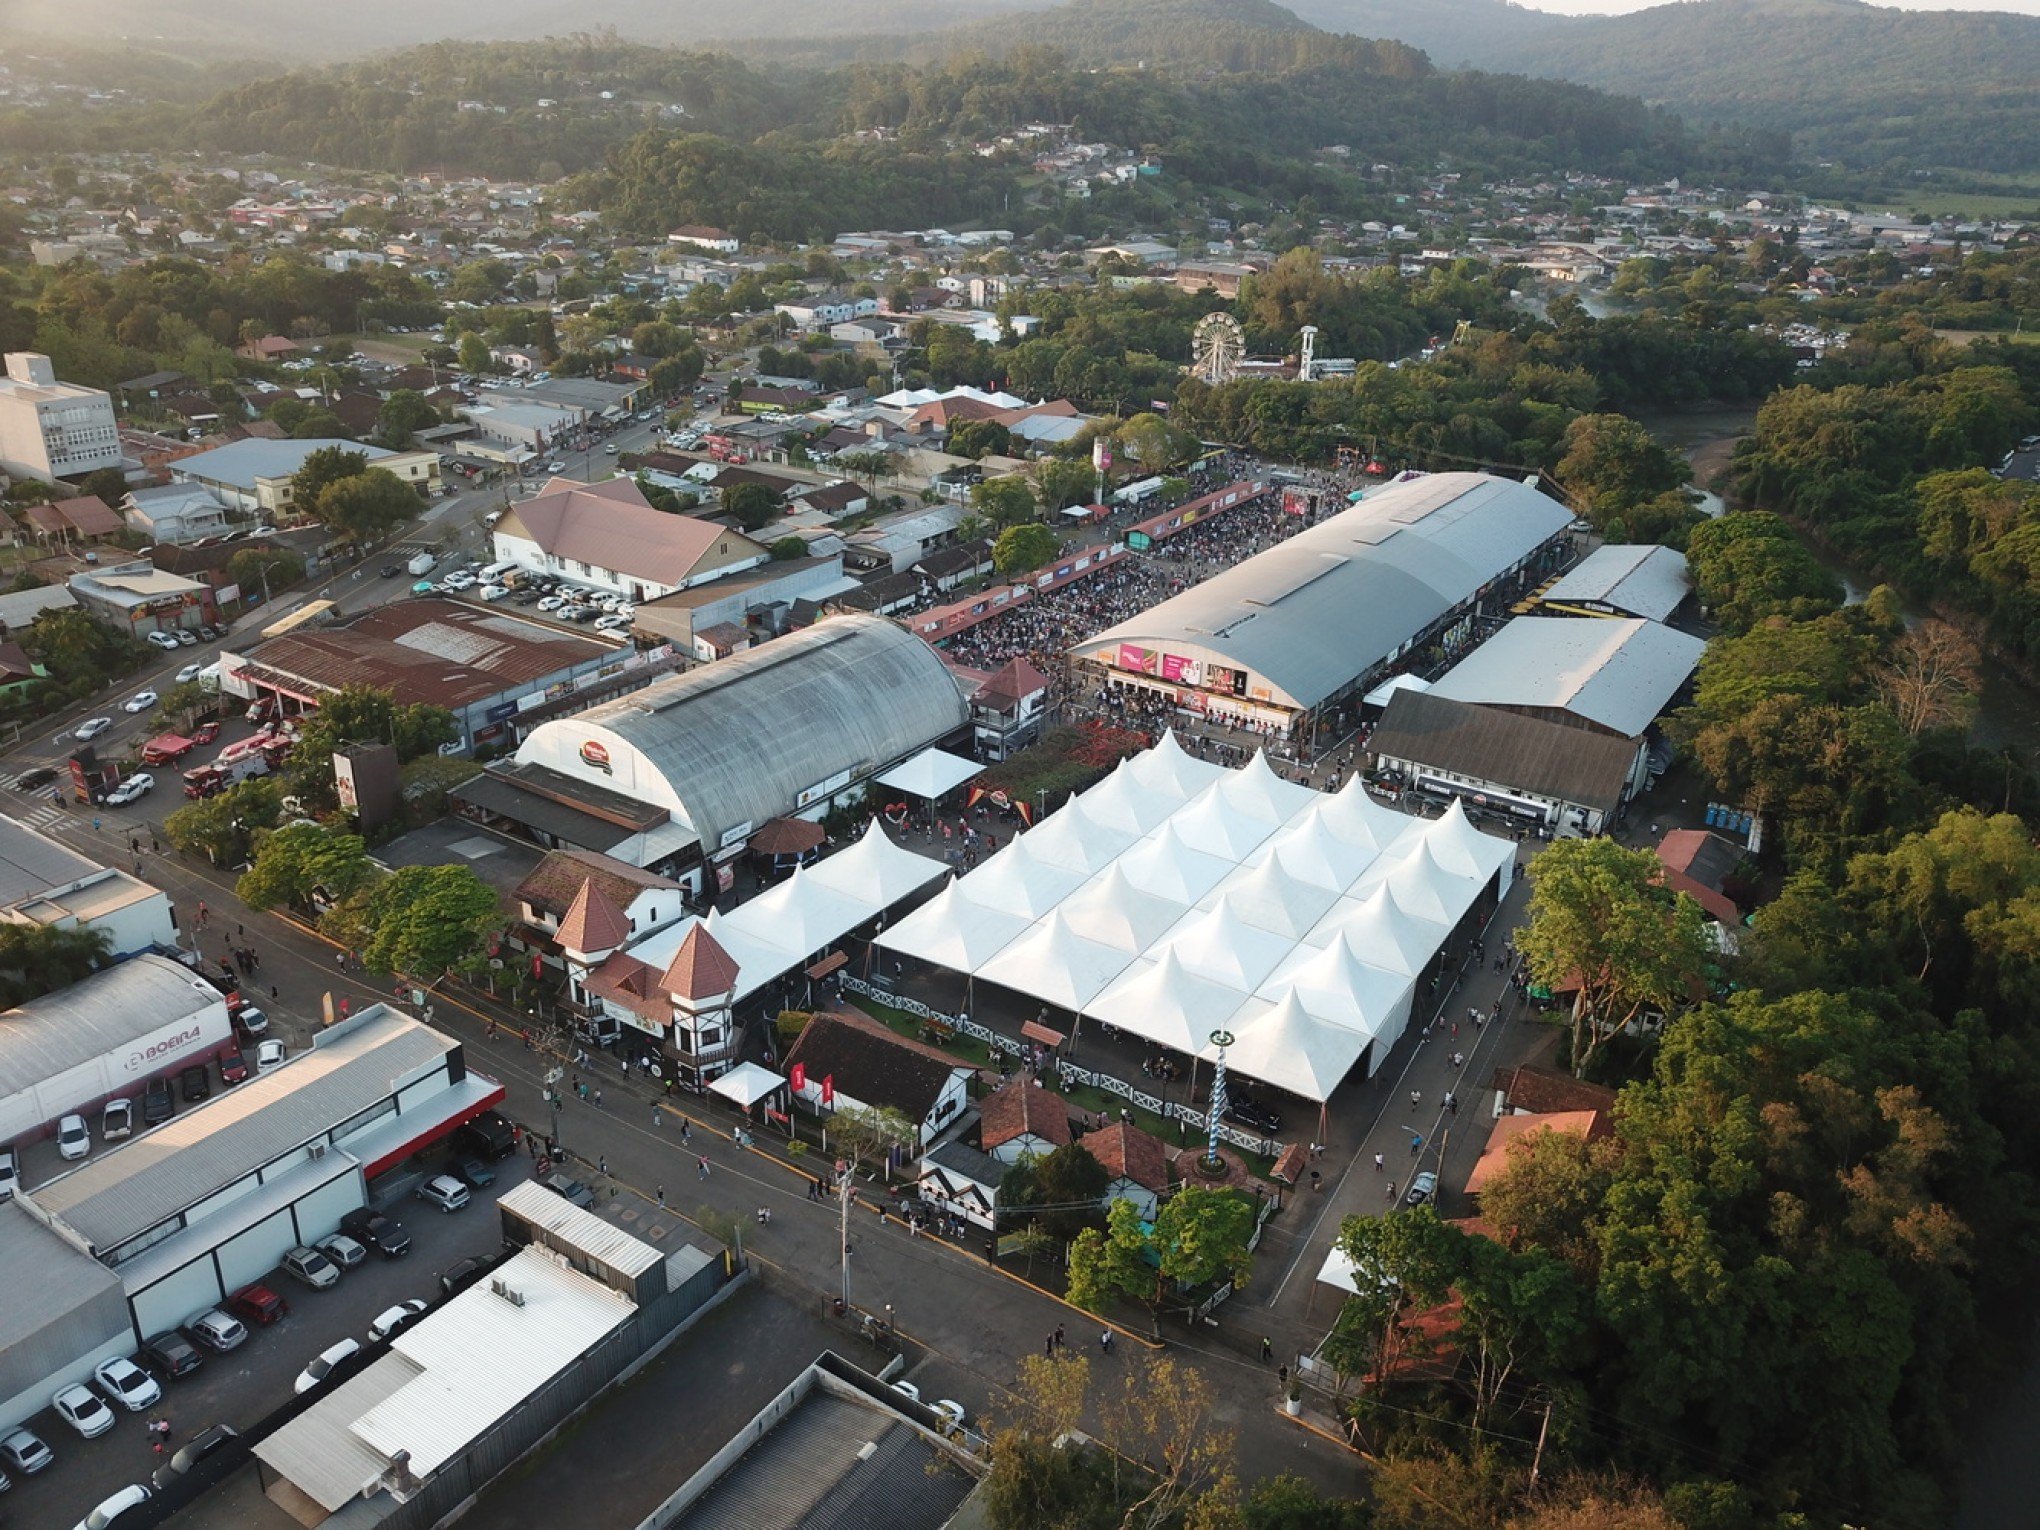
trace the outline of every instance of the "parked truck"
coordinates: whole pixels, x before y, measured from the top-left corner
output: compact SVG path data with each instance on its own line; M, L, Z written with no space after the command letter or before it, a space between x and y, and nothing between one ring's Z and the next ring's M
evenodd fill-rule
M154 767L166 766L188 755L196 746L194 740L174 734L164 734L148 741L141 752L144 765Z
M266 775L270 769L270 760L260 751L241 755L230 761L223 758L210 765L199 767L184 773L184 795L193 801L208 798L245 779Z
M430 551L422 551L411 558L407 566L408 572L415 577L422 576L430 572L436 565L436 557Z

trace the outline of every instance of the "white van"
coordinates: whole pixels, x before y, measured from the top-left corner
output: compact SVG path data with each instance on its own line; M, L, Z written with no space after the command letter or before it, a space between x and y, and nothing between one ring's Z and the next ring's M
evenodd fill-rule
M504 577L519 567L514 561L505 560L490 564L479 571L478 577L482 583L500 583Z

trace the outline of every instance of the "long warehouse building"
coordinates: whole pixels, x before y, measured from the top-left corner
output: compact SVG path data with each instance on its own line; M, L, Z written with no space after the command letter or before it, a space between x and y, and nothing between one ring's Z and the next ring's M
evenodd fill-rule
M1477 473L1443 473L1406 478L1384 486L1345 511L1073 647L1072 656L1104 667L1111 683L1161 693L1191 712L1289 731L1299 719L1366 690L1406 655L1432 641L1449 641L1481 611L1505 611L1520 589L1554 565L1573 514L1532 485Z

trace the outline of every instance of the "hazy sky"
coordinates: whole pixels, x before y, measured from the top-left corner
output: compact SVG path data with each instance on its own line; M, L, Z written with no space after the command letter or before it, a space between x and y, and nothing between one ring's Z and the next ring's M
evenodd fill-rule
M2040 16L2040 0L1996 0L1992 3L1981 3L1977 0L1896 0L1897 8L1920 10L1985 10ZM1641 9L1663 0L1518 0L1532 8L1574 14L1619 14ZM1875 3L1890 3L1890 0L1875 0Z

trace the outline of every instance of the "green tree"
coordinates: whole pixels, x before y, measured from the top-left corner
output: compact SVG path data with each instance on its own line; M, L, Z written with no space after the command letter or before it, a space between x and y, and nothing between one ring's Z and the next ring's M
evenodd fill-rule
M788 536L774 541L770 545L769 551L773 561L791 561L808 556L808 543L798 536Z
M1042 459L1032 468L1041 507L1049 513L1071 506L1092 503L1097 485L1096 474L1088 463L1069 459L1051 457Z
M1098 1312L1110 1297L1122 1294L1146 1305L1159 1334L1159 1311L1174 1287L1195 1288L1223 1279L1244 1287L1253 1263L1248 1244L1256 1225L1253 1203L1237 1192L1190 1185L1181 1189L1158 1209L1152 1224L1144 1224L1135 1205L1123 1199L1112 1202L1104 1231L1091 1227L1078 1234L1070 1249L1068 1295L1073 1304Z
M1037 507L1034 495L1025 479L1015 476L984 480L974 486L971 492L971 508L992 525L1001 529L1019 525L1034 519Z
M308 454L292 479L292 503L307 513L313 513L325 489L333 483L362 474L368 468L368 458L363 452L336 445L318 449Z
M1002 1215L1011 1212L1043 1225L1056 1239L1065 1241L1098 1222L1111 1179L1101 1163L1079 1141L1061 1145L1045 1156L1025 1155L1007 1170L998 1191Z
M661 359L651 369L648 375L648 385L660 396L670 398L689 391L698 383L705 369L705 358L699 348L690 344Z
M275 779L255 778L238 782L210 798L199 799L169 813L164 820L164 835L183 854L203 854L216 866L237 866L247 857L256 833L274 828L280 819L282 790Z
M118 468L105 468L89 473L79 480L78 491L81 495L95 496L110 508L118 509L129 491L125 476Z
M457 351L459 366L464 373L480 376L493 371L494 363L490 346L479 333L469 332L461 337Z
M258 911L279 907L310 909L319 900L337 904L375 876L360 835L333 833L318 824L290 824L265 834L259 841L252 864L236 883L236 896Z
M1658 444L1641 424L1621 414L1589 414L1573 420L1565 429L1554 475L1597 527L1614 534L1635 535L1641 509L1651 505L1650 528L1667 533L1658 539L1683 546L1688 521L1698 517L1689 500L1679 500L1676 526L1662 525L1668 506L1659 505L1660 496L1679 494L1688 480L1689 470L1678 454Z
M828 1120L827 1127L831 1143L848 1155L853 1164L860 1165L872 1160L890 1165L890 1155L895 1151L909 1153L919 1144L918 1125L902 1111L892 1107L866 1107L845 1105L838 1108Z
M1508 1248L1542 1248L1565 1262L1581 1277L1591 1281L1599 1267L1598 1217L1620 1161L1620 1143L1610 1138L1591 1138L1569 1132L1549 1130L1528 1133L1509 1142L1504 1168L1481 1191L1481 1214Z
M381 444L395 450L407 449L415 444L417 433L441 424L437 410L417 390L403 389L392 392L385 400L377 416L376 435Z
M991 455L1009 455L1012 444L1011 431L1004 425L994 420L965 420L954 426L949 433L946 450L952 455L975 461Z
M746 532L757 531L769 525L781 516L780 498L764 485L752 483L736 483L725 488L721 495L721 510Z
M312 413L311 406L304 400L295 396L287 395L271 402L265 410L266 417L286 432L291 432Z
M1629 850L1609 838L1556 840L1535 862L1528 920L1517 940L1533 980L1550 989L1575 988L1571 1061L1582 1076L1604 1044L1652 1011L1669 1017L1690 998L1711 954L1699 905L1665 885L1662 865L1650 850Z
M244 591L282 591L305 577L306 568L304 558L293 550L281 547L267 548L256 547L239 550L227 562L227 576Z
M993 564L999 572L1008 576L1032 572L1054 559L1060 550L1058 539L1050 528L1037 522L1008 526L998 535L993 548Z
M480 954L488 937L502 927L503 915L498 894L465 865L404 866L357 894L360 914L348 916L347 927L364 931L366 937L353 942L370 971L399 974L428 983Z
M332 529L360 541L374 541L389 534L417 515L421 504L416 490L388 470L377 466L325 485L312 508L318 519Z
M350 434L344 422L333 411L318 407L306 414L292 430L292 438L300 440L344 440L350 438Z
M1698 598L1725 630L1738 634L1776 615L1800 622L1837 608L1843 595L1839 582L1820 565L1782 517L1766 512L1733 512L1696 525L1687 536L1686 551Z
M423 703L397 705L389 691L353 683L323 697L319 708L299 719L299 742L285 771L289 791L321 812L331 812L338 804L332 769L332 755L338 750L353 744L384 743L395 746L401 764L434 752L441 745L453 742L460 734L455 718L446 709Z
M12 1008L74 984L108 963L112 937L106 931L86 924L76 927L8 922L0 925L0 1007Z

